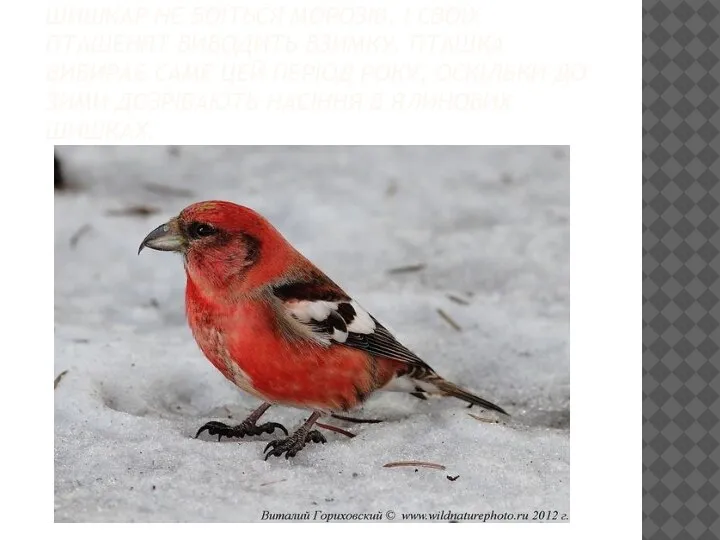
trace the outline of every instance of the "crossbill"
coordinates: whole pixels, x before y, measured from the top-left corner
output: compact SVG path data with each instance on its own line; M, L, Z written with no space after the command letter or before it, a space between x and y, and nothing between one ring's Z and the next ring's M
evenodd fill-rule
M190 205L177 216L149 233L141 243L139 252L146 247L161 251L174 251L182 254L186 275L186 316L194 338L207 359L231 382L264 403L243 422L235 426L213 421L202 426L196 436L205 431L220 437L238 437L283 431L287 437L271 441L265 449L265 456L295 456L309 442L326 442L325 437L312 427L321 415L347 411L359 406L373 393L380 390L407 392L419 397L430 395L450 396L507 415L502 408L442 378L424 361L398 341L382 324L297 250L263 217L249 208L225 201L206 201ZM272 422L258 425L258 419L274 404L312 410L305 423L290 436L282 425Z

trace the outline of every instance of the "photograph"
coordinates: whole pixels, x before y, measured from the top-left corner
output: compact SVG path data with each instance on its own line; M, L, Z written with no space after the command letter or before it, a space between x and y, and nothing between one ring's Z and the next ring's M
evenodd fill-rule
M504 522L561 523L570 522L570 146L403 145L237 146L59 144L54 147L54 522Z

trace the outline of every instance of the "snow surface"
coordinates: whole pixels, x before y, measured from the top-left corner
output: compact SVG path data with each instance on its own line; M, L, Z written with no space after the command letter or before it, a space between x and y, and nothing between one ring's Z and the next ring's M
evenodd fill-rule
M569 513L569 155L566 147L61 147L56 150L74 187L55 196L55 372L68 371L55 388L55 521L261 521L263 512L395 512L399 522L402 512L532 513L535 509ZM233 387L201 356L184 321L184 273L178 255L148 251L136 256L139 243L147 233L193 201L224 198L255 208L438 372L506 408L513 417L503 424L480 422L466 413L494 417L450 398L423 402L405 394L379 393L355 416L384 419L385 423L356 425L333 419L324 420L358 435L353 439L326 430L327 445L310 445L293 459L261 458L270 435L241 440L192 439L198 427L212 419L239 423L260 402ZM262 419L297 428L309 412L273 406ZM383 468L386 462L418 459L445 465L446 471L411 467ZM158 208L149 216L115 215L133 204ZM416 272L388 273L389 269L423 263L427 266ZM462 327L458 332L437 313L440 308ZM158 193L157 184L191 192ZM450 300L448 293L468 300L468 306Z

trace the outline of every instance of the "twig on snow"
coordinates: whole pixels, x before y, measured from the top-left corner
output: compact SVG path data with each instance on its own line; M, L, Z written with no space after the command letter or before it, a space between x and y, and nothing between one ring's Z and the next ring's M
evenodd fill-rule
M72 249L76 248L79 241L82 237L92 229L91 225L87 224L83 224L69 239L69 244Z
M447 298L452 301L458 304L463 305L470 305L470 302L467 300L453 294L447 294Z
M58 386L63 377L67 374L69 370L65 369L67 370L65 370L58 374L54 380L54 388L55 390Z
M316 425L322 428L335 432L342 434L350 438L354 438L356 435L350 432L338 427L318 422L316 422Z
M188 189L169 186L163 184L153 183L147 183L143 185L145 189L150 192L159 195L163 195L179 197L191 197L195 194Z
M363 419L351 417L340 415L333 413L330 415L334 418L346 421L353 423L367 423L371 424L384 422L380 419Z
M384 468L390 468L406 466L415 467L422 467L440 470L446 470L445 466L440 464L428 462L420 461L403 461L399 462L393 462L383 465Z
M146 217L160 212L160 208L140 204L138 205L132 205L125 208L107 211L106 215L115 217L122 216L133 216Z
M388 269L387 272L389 274L398 274L416 272L423 270L427 267L427 263L419 263L417 264L409 265Z
M441 308L437 308L437 313L453 328L458 332L462 332L462 327L443 310Z
M272 481L259 484L259 487L262 487L271 485L284 482L288 480L286 479L279 479L281 480Z

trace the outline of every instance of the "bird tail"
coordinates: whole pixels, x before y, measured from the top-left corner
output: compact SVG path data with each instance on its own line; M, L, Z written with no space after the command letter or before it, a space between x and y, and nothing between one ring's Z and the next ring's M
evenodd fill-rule
M436 379L426 381L434 386L444 395L454 397L471 404L476 405L489 410L493 410L507 416L510 416L503 408L462 388L455 384L435 375Z
M427 395L436 395L454 397L471 404L479 406L487 410L493 410L505 415L510 416L503 408L443 378L439 375L426 364L418 364L410 366L404 366L382 389L388 391L406 392L420 399L427 399Z
M413 388L411 394L418 398L425 399L425 394L448 396L456 398L471 404L479 406L488 410L493 410L505 415L510 416L503 408L485 399L480 397L461 387L443 378L433 371L428 369L419 369L415 368L405 376L413 381Z

